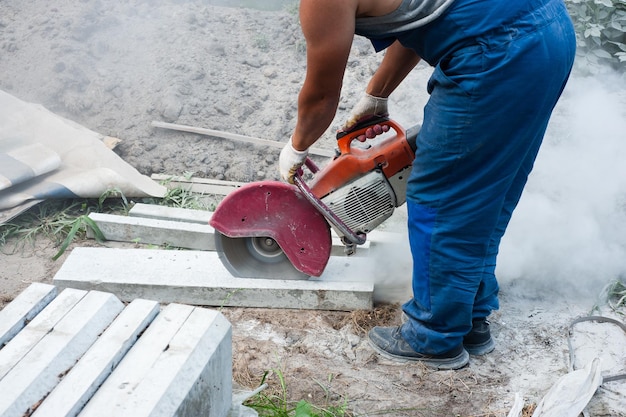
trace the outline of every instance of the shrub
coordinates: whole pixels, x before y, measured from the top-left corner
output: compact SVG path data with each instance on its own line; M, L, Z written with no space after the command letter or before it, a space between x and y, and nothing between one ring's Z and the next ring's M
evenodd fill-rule
M578 68L590 73L598 73L603 68L609 67L618 71L622 74L626 74L626 0L565 0L576 30L578 55L576 64Z

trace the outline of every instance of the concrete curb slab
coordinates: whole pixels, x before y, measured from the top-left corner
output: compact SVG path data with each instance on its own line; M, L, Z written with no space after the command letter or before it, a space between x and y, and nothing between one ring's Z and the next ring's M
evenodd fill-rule
M213 213L206 211L167 207L143 204L136 204L129 212L129 216L96 213L92 213L88 216L98 225L106 240L112 241L147 244L197 250L215 251L214 237L215 231L208 223ZM345 256L345 247L338 237L334 236L331 251L331 256ZM363 245L358 246L355 256L366 256L370 244L367 240ZM94 238L94 232L89 228L86 235L90 238Z
M173 302L196 305L341 310L371 309L373 305L373 280L370 276L373 270L370 260L366 258L340 257L331 257L328 268L320 278L306 280L284 280L235 278L224 267L215 252L137 249L75 248L65 261L53 279L54 284L61 287L106 291L114 293L124 301L140 298L152 299L165 303ZM350 277L362 277L360 281L349 281Z
M14 311L37 311L31 321L17 332L7 333L6 344L0 348L0 417L46 416L102 416L227 417L233 405L232 388L232 337L230 324L221 313L203 308L171 303L162 309L156 301L136 299L126 306L111 293L66 289L59 292L53 287L35 284L0 311L0 317L15 317ZM31 308L25 308L27 298L31 300Z
M211 219L212 213L211 211L189 209L173 207L162 206L151 204L136 203L129 211L128 214L131 217L136 217L148 219L168 220L173 221L192 223L207 225Z
M171 303L160 314L128 353L80 414L81 417L108 417L112 415L140 417L145 416L173 416L177 415L194 416L225 416L231 406L232 380L232 365L231 326L219 312ZM215 389L215 381L220 381L220 389Z
M32 417L63 416L73 416L77 415L118 364L140 335L159 313L159 303L152 301L138 299L131 302L119 315L69 372L50 393L32 415Z
M57 296L57 288L51 285L39 283L34 283L21 293L8 305L4 309L0 311L0 349L4 346L7 341L11 339L29 322L53 299Z
M20 362L28 352L36 346L62 319L86 295L86 291L73 289L69 289L60 294L47 306L20 332L3 347L0 351L0 380L4 378L16 364Z
M58 376L66 373L76 362L123 308L122 303L111 294L94 291L86 294L30 349L20 359L4 376L0 381L0 416L22 415L54 388L58 382ZM9 348L13 342L9 342L5 348ZM42 314L46 313L45 308Z
M215 250L214 237L214 228L207 224L199 224L195 222L186 222L158 219L96 213L92 213L88 215L98 226L106 240L124 242L159 245L199 250ZM94 238L93 232L88 228L88 237Z

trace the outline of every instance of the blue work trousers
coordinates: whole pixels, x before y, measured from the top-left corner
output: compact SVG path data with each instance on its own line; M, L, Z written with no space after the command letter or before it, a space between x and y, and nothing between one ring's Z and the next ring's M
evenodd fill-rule
M401 329L403 337L419 353L442 354L458 346L472 327L472 319L485 317L498 307L498 285L495 275L496 259L500 242L532 168L554 107L568 79L575 55L575 35L570 18L561 0L516 0L512 2L497 0L457 0L446 13L432 24L416 32L397 37L406 46L412 47L428 61L436 65L427 87L431 97L425 107L423 124L417 140L417 151L407 190L409 240L413 258L413 298L402 306L409 319Z

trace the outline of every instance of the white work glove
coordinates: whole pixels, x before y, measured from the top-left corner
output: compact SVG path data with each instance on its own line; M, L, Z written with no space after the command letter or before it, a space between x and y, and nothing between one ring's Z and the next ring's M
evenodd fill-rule
M303 164L308 154L308 149L301 151L294 149L292 143L292 138L290 137L289 141L281 151L279 159L279 167L280 175L283 180L293 184L294 182L294 177L297 171Z
M358 123L374 117L388 117L388 98L376 97L369 94L365 93L353 109L348 119L342 128L343 131L348 131Z

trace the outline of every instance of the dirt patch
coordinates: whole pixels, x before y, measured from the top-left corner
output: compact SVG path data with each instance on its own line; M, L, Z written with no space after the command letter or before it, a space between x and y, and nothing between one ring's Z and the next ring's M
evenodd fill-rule
M152 128L153 119L286 142L295 124L296 99L305 71L304 45L294 8L274 12L212 6L200 1L55 2L3 0L0 21L0 88L23 100L40 103L52 111L100 133L122 139L115 151L143 174L183 174L236 181L277 179L277 152L222 139ZM391 290L379 293L375 311L339 312L225 308L223 312L233 325L234 380L244 388L255 388L269 370L269 390L280 390L277 374L284 375L290 400L346 402L355 415L432 416L506 416L518 391L528 403L537 403L560 376L569 372L567 335L572 319L591 313L601 288L624 271L623 263L599 273L615 259L623 259L623 239L604 251L601 259L571 254L571 242L590 242L578 234L555 254L549 250L533 251L527 241L543 242L543 230L556 230L567 213L559 210L549 225L539 224L540 231L512 224L511 236L526 238L502 242L501 309L490 318L497 349L485 357L472 357L469 366L459 371L434 372L417 364L399 365L382 359L369 348L364 333L374 325L400 322L399 304L410 294L410 260L402 250L380 263L380 286ZM0 307L33 282L50 282L67 255L55 262L51 259L58 249L43 238L17 251L0 254ZM333 130L341 124L380 61L366 40L356 37L348 65L340 107L335 122L317 146L330 149L334 148ZM420 64L389 102L393 117L406 126L418 122L426 99L425 85L432 69ZM599 389L590 406L592 416L626 416L623 382L612 382ZM622 335L608 336L593 325L575 347L586 351L577 367L606 346L626 346ZM623 372L624 351L618 349L609 356L620 359L605 372ZM553 134L544 154L550 156L555 144L568 136ZM557 111L554 127L566 122L558 115L569 110L565 107ZM556 201L568 189L560 188L547 201ZM568 233L573 225L586 223L564 221ZM539 178L557 179L539 170ZM622 230L621 222L615 222L613 232ZM518 218L527 221L524 210Z

